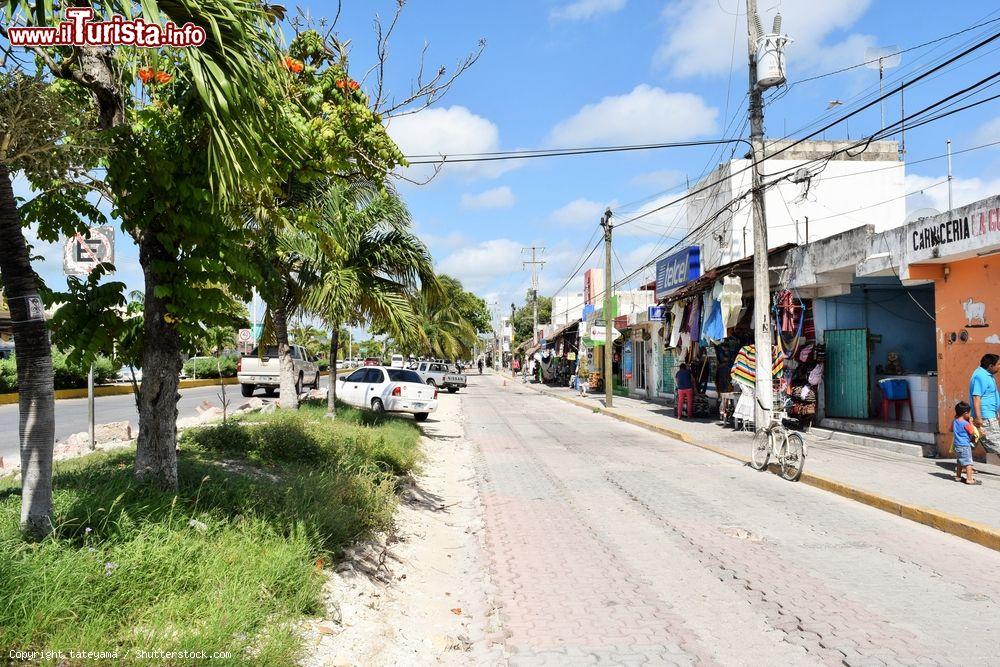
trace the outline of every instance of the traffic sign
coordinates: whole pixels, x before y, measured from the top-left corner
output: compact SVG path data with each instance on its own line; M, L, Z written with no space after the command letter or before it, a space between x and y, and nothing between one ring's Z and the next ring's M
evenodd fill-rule
M114 228L109 226L88 228L86 234L78 233L66 240L63 255L64 275L83 276L87 275L100 263L114 263Z
M238 341L241 343L248 343L253 340L252 331L249 329L240 329L238 333Z

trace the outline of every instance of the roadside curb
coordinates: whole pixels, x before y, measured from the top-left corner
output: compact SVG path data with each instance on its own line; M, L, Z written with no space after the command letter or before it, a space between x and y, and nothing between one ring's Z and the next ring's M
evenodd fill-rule
M1000 531L990 526L945 513L931 508L902 502L885 496L804 471L799 481L805 484L869 506L874 508L964 539L996 551L1000 551ZM686 434L657 424L610 409L551 392L525 383L525 386L543 395L649 430L745 464L749 462L747 458L708 444L696 441Z
M132 394L133 390L131 385L106 385L95 387L94 392L95 397L122 395ZM206 379L181 379L178 387L184 389L220 385L219 378L208 378ZM55 400L87 398L87 388L78 388L76 389L67 389L55 390ZM0 405L18 404L19 400L19 392L0 394ZM239 384L237 378L224 378L222 384L229 385Z

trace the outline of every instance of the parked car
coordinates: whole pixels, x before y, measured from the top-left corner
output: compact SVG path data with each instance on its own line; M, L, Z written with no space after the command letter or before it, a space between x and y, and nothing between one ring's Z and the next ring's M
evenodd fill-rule
M134 371L135 383L142 383L142 368L137 368L133 369L129 366L125 366L120 369L116 378L118 382L131 383L132 381L132 374Z
M415 371L420 377L422 382L435 387L446 389L450 393L454 393L467 386L467 380L465 376L459 373L453 372L449 369L448 365L443 363L422 361L418 363Z
M399 354L393 354L391 357L390 366L394 368L404 368L405 364L405 359L403 355Z
M263 387L267 396L273 396L280 385L278 349L275 345L264 346L263 355L257 346L249 354L239 358L237 365L237 377L241 386L241 392L244 397L250 397L258 387ZM296 392L301 393L304 387L318 388L321 373L315 359L302 346L292 345L291 352L296 380Z
M371 357L364 359L363 366L378 366L382 364L382 360L380 358Z
M378 412L396 412L413 414L416 421L425 421L437 408L437 389L422 382L420 376L412 370L380 366L370 366L359 369L348 375L338 377L338 398L348 405Z

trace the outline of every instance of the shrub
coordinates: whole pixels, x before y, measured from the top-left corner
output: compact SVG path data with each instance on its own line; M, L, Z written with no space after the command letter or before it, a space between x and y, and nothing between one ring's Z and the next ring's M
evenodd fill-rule
M17 391L17 379L16 362L13 356L5 359L0 359L0 393L7 393Z
M216 378L220 377L219 367L221 366L221 377L235 377L237 372L236 369L236 359L229 357L224 357L218 361L213 357L194 357L185 362L183 368L188 377L207 378Z
M52 355L55 389L65 389L82 388L87 387L88 367L82 364L69 361L67 352L53 350ZM17 388L16 355L8 359L0 360L0 392L16 392ZM111 358L100 356L94 360L94 384L105 384L115 379L117 375L117 370Z

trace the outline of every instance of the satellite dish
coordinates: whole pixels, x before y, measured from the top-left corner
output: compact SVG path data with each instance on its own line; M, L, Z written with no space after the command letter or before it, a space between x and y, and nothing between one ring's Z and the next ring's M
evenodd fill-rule
M940 211L936 209L928 207L924 207L913 211L908 214L904 222L904 224L912 223L924 218L940 215Z

